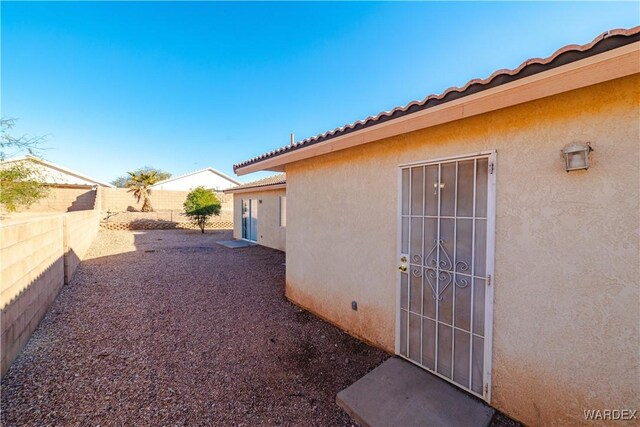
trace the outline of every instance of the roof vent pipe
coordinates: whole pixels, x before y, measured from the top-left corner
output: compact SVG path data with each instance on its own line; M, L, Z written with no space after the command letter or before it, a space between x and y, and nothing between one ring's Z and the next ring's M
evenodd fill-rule
M290 145L294 145L295 141L295 137L293 131L290 135Z

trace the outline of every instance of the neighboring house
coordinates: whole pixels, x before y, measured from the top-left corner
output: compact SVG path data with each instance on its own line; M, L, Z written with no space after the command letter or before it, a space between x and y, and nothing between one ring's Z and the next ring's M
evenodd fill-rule
M640 386L639 234L640 212L640 27L606 32L585 46L569 45L543 59L530 59L514 70L499 70L487 78L469 83L268 153L234 166L238 175L264 170L287 172L286 295L291 301L325 318L350 333L414 363L482 399L512 417L531 425L585 423L585 409L637 409Z
M24 156L3 161L2 163L9 165L13 163L24 162L31 162L39 175L39 179L49 185L63 187L63 186L72 187L91 187L100 186L113 188L114 186L110 184L93 178L89 176L41 159L34 156Z
M170 178L159 182L152 186L152 189L182 191L189 191L200 186L218 191L222 191L240 184L240 182L210 167L199 170L182 175Z
M284 251L286 247L286 178L284 174L274 176L234 187L224 192L228 194L233 194L234 230L233 236L237 239L243 239L276 249Z
M35 202L27 208L20 210L32 212L62 212L94 209L96 197L98 187L103 188L114 188L111 184L96 179L89 176L33 156L24 156L3 161L2 165L9 165L17 163L28 162L32 164L32 168L36 171L37 178L48 186L49 190L46 197Z

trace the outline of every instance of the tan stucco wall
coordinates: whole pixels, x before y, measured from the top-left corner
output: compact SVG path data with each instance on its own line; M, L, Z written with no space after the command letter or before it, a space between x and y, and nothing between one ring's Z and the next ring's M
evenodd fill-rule
M261 245L284 251L286 250L286 227L280 227L280 211L279 198L286 195L286 189L280 189L241 193L235 193L233 196L234 228L233 235L235 239L242 239L242 206L241 201L244 199L257 199L261 201L258 205L258 225L257 230L258 238L257 243Z
M635 75L537 101L287 165L288 220L287 296L350 332L392 352L394 348L396 295L397 164L497 149L497 192L492 405L530 425L584 423L583 409L639 409L640 348L639 230L640 214L640 77ZM576 141L593 143L592 166L588 171L565 172L560 151L565 144ZM358 300L358 311L351 311L351 300Z

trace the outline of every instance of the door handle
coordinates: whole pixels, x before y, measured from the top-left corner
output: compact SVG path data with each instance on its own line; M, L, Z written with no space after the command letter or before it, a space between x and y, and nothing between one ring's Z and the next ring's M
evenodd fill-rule
M399 270L403 272L405 272L407 269L406 265L401 265L400 267L399 265Z

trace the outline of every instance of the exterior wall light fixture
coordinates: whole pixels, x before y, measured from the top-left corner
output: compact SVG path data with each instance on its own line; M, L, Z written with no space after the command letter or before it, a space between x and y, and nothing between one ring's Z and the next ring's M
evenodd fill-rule
M575 170L589 169L589 153L593 150L589 143L571 143L564 147L562 151L565 162L565 169L567 172Z

